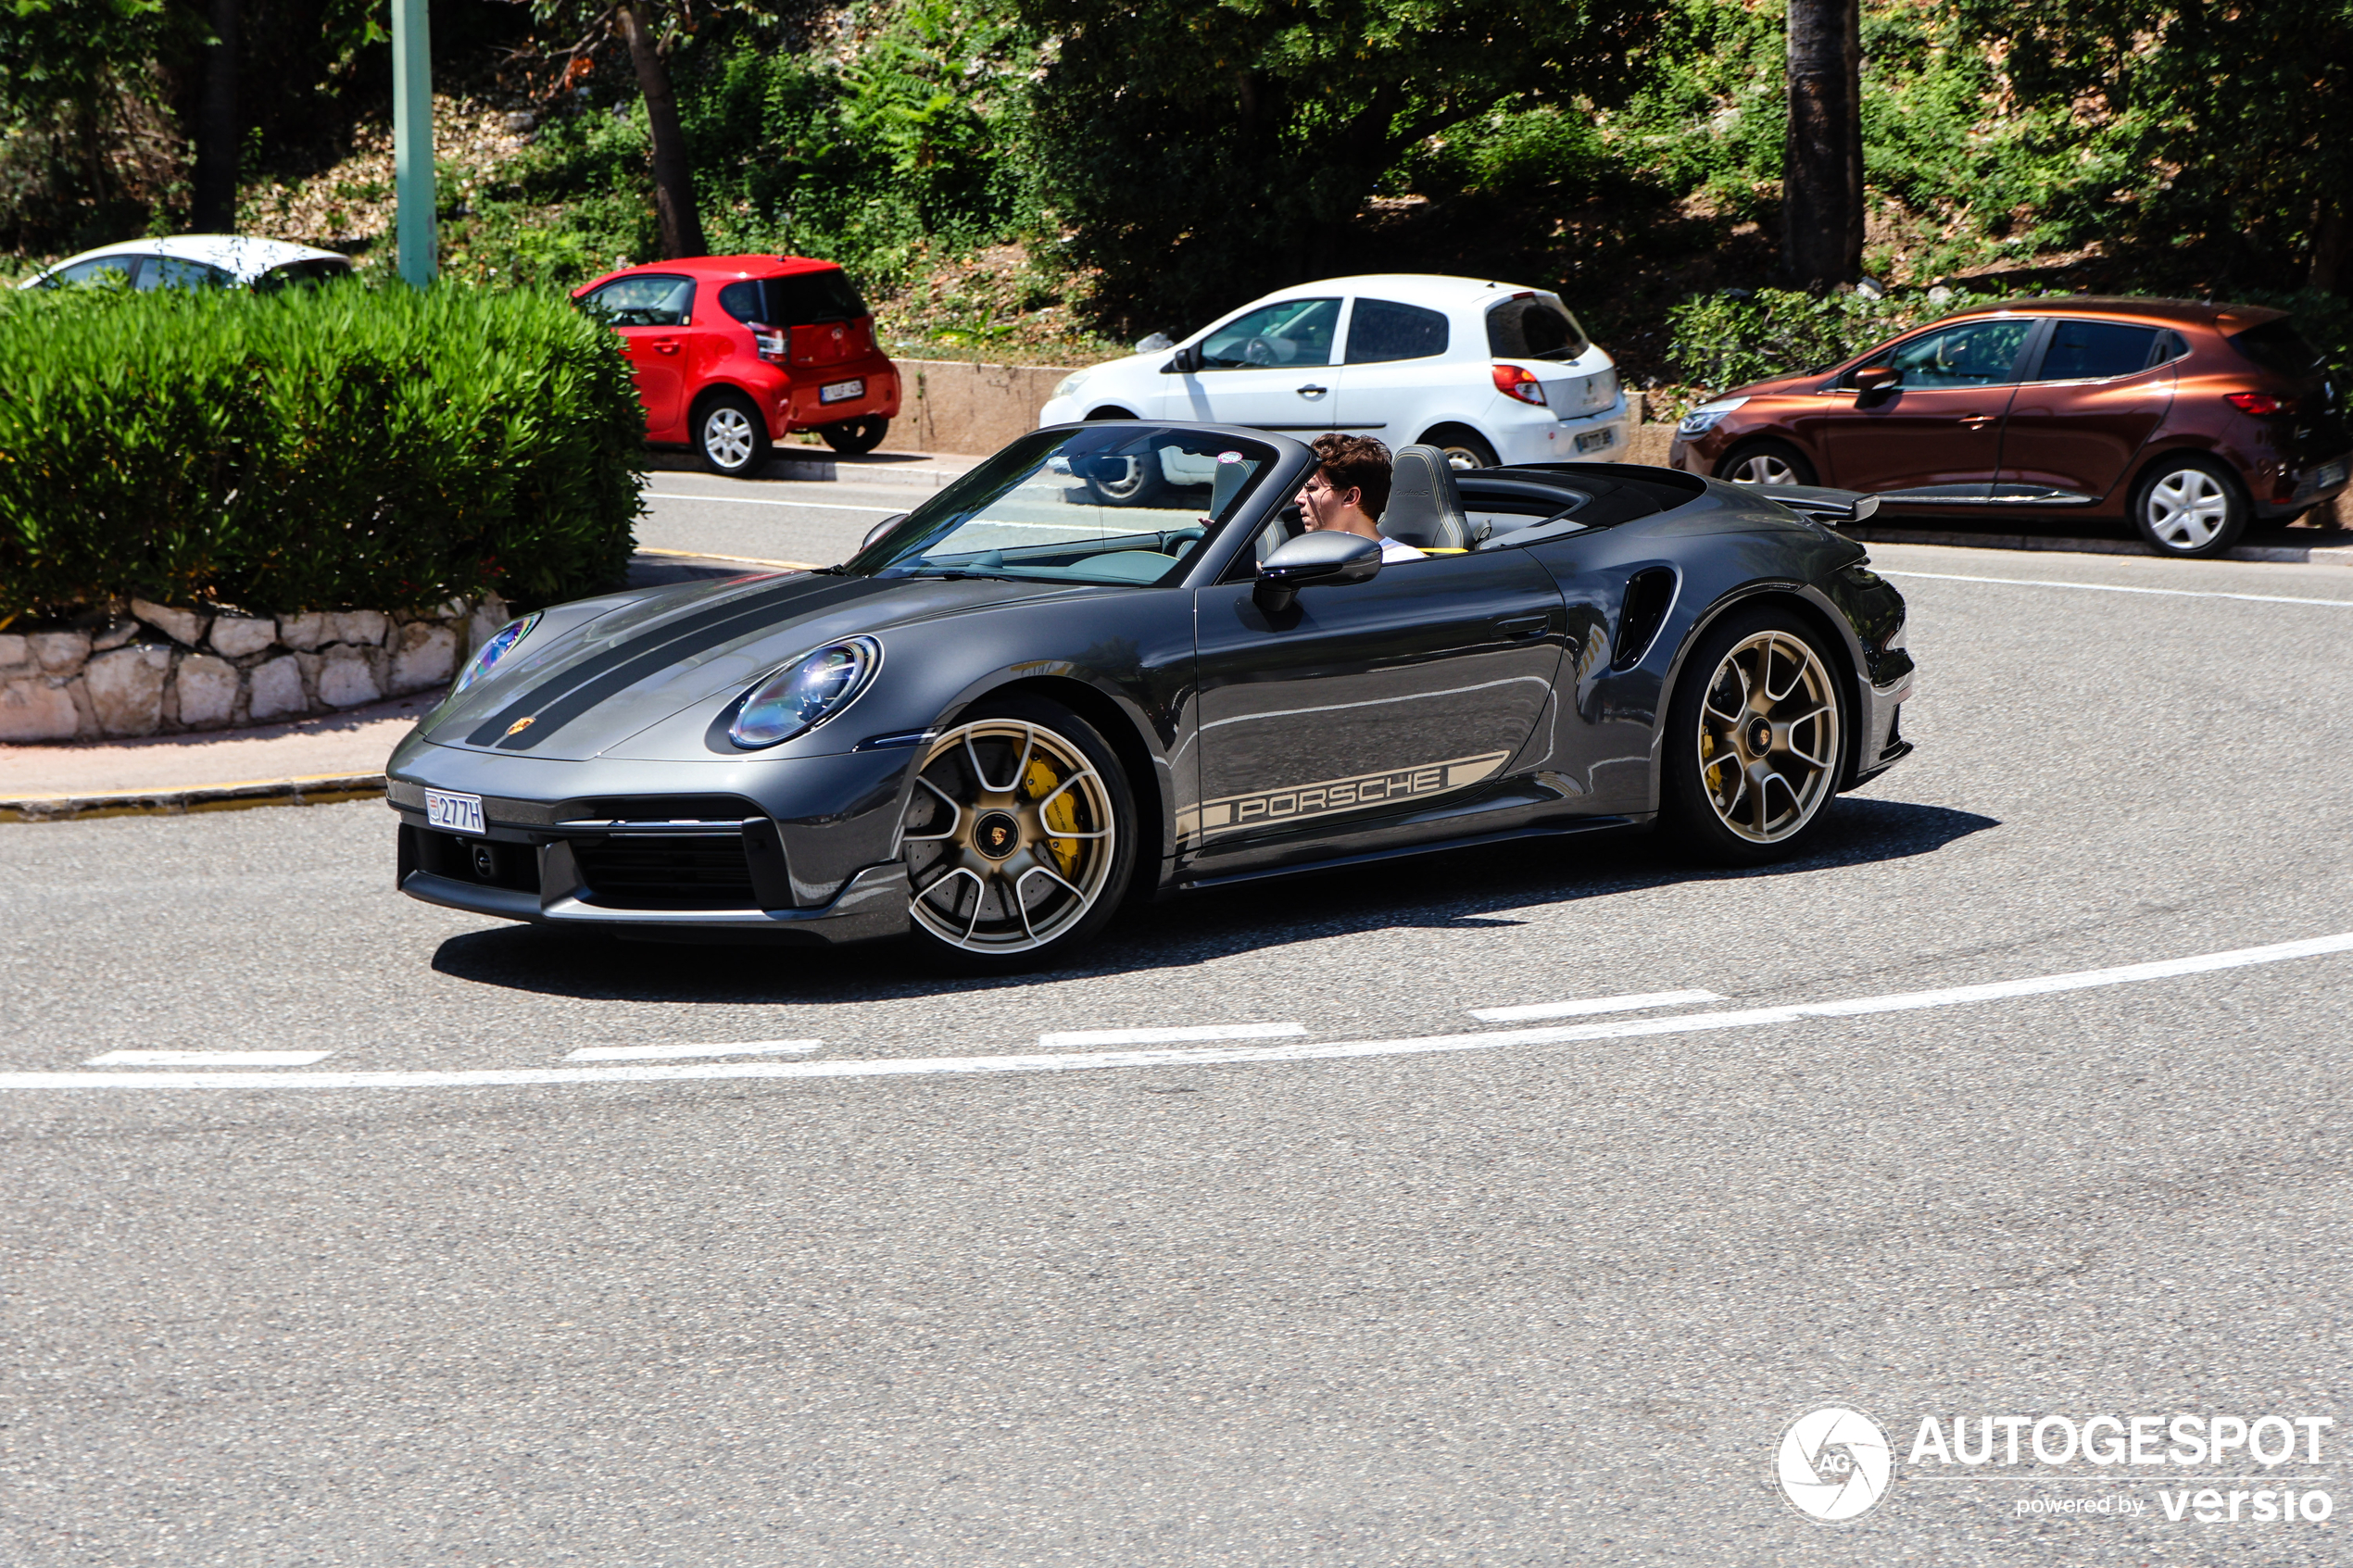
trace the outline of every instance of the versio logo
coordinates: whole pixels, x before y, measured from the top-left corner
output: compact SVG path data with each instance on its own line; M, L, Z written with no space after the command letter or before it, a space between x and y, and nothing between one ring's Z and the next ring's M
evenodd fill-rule
M1892 1453L1881 1429L1867 1416L1851 1409L1831 1406L1802 1416L1786 1430L1777 1454L1776 1474L1784 1495L1801 1512L1818 1522L1833 1523L1858 1517L1875 1505L1885 1490L1892 1468Z

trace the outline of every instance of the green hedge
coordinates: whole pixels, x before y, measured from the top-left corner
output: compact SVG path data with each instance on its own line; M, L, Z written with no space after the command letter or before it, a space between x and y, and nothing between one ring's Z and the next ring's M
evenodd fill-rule
M627 569L642 467L643 414L615 336L554 294L346 285L275 295L83 289L9 292L0 303L0 619L61 616L113 599L225 603L260 613L342 608L415 608L489 590L527 604L576 596L618 584Z

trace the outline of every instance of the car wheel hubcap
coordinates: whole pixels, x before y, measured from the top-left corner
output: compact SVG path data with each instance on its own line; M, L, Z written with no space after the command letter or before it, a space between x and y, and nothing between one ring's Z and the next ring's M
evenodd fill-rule
M2163 546L2176 550L2194 550L2210 544L2220 533L2228 516L2228 496L2220 483L2211 475L2192 468L2167 476L2152 487L2145 507L2148 532Z
M1806 824L1831 793L1838 753L1840 719L1829 672L1810 645L1784 632L1763 632L1743 640L1728 653L1712 674L1703 705L1696 744L1704 792L1719 821L1739 837L1763 845L1786 839Z
M961 726L936 739L920 766L902 841L913 894L909 911L930 934L953 947L978 953L1011 954L1041 947L1074 926L1096 905L1108 881L1116 846L1108 789L1101 774L1070 741L1043 726L1000 718Z
M1126 467L1122 476L1116 479L1095 481L1095 488L1104 499L1118 502L1128 501L1139 495L1145 488L1145 478L1141 461L1133 456L1123 458Z
M704 440L707 452L719 466L731 469L743 466L751 457L755 445L754 434L750 422L738 408L724 406L707 417L704 428Z
M1478 454L1463 446L1448 446L1442 450L1450 468L1459 471L1476 470L1488 466L1487 461Z
M1756 454L1748 458L1737 466L1732 476L1735 483L1752 484L1792 484L1797 482L1794 470L1787 462L1771 454Z

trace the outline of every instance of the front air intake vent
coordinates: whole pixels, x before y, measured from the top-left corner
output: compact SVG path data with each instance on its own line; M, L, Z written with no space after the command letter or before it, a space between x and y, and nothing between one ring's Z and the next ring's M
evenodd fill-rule
M1672 605L1678 583L1677 573L1668 567L1651 567L1639 571L1629 581L1622 603L1613 651L1612 670L1622 671L1638 665L1656 637Z

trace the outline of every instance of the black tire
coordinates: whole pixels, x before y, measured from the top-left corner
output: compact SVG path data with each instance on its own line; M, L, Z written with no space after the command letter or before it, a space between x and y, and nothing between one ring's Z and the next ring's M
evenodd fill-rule
M2155 460L2133 485L2129 505L2129 517L2144 540L2162 555L2183 558L2207 558L2222 555L2234 546L2246 529L2251 509L2246 495L2234 475L2219 463L2199 457L2167 457Z
M1818 483L1816 470L1808 458L1790 444L1770 438L1747 441L1734 447L1717 467L1715 477L1731 483L1813 485Z
M1132 791L1114 750L1085 719L1056 703L1017 695L984 701L945 723L920 760L902 833L901 853L910 872L912 936L936 963L970 972L1010 972L1061 961L1095 937L1126 899L1136 866L1138 832Z
M818 434L836 452L847 455L862 455L876 449L886 437L889 425L888 419L870 416L819 427Z
M1821 831L1843 775L1851 706L1838 659L1803 619L1788 608L1762 606L1729 611L1704 633L1684 659L1668 713L1661 778L1662 820L1670 845L1692 858L1718 864L1756 865L1797 853ZM1756 706L1759 643L1765 644L1765 694L1780 682L1784 697ZM1763 746L1755 740L1758 720L1766 721ZM1728 776L1724 766L1736 760L1742 765ZM1800 718L1809 707L1823 710Z
M763 417L749 397L738 392L725 391L711 394L698 405L693 417L692 438L697 458L712 472L728 477L743 477L760 472L771 458L772 444Z
M1497 457L1492 447L1472 429L1459 425L1442 425L1424 433L1417 444L1438 446L1444 454L1450 466L1458 471L1497 466Z

